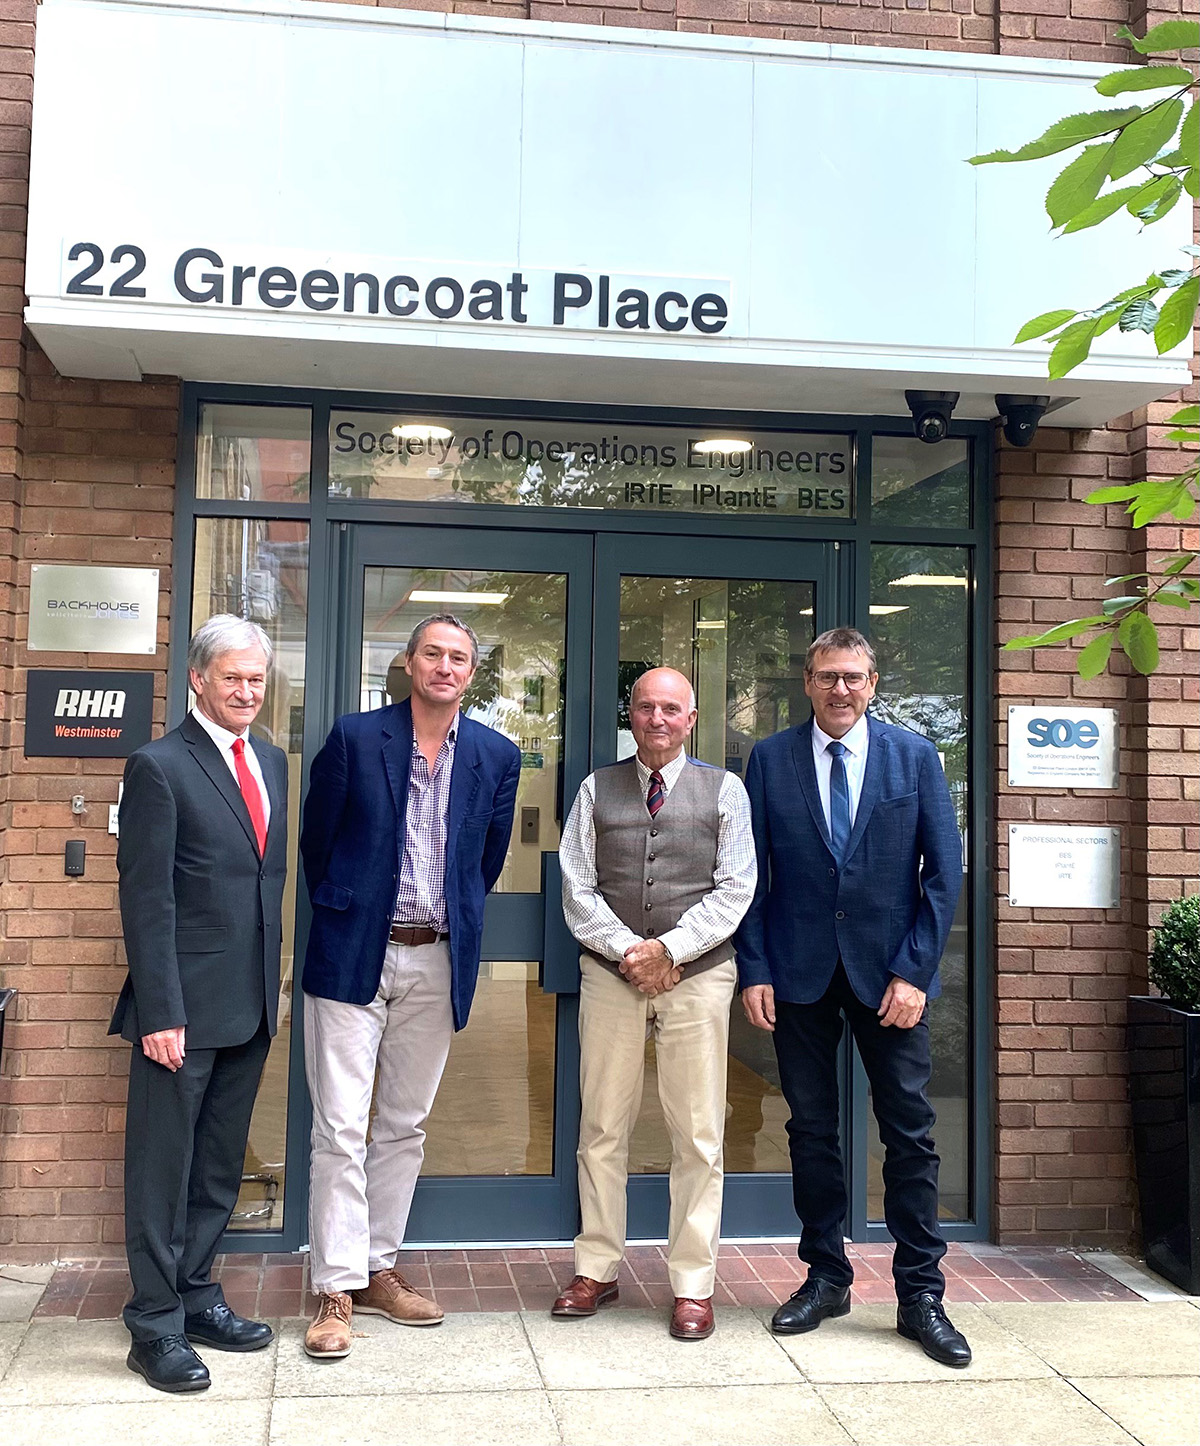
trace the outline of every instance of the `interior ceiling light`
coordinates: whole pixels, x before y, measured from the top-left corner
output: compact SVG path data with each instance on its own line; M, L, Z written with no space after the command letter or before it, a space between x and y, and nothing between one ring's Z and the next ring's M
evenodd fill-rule
M889 581L889 586L920 586L967 587L967 578L951 575L927 574L909 574Z
M724 629L727 623L723 620L698 620L695 625L697 629Z
M872 616L884 616L893 614L908 610L907 605L871 605L869 611Z
M409 600L413 602L435 604L503 605L510 595L506 592L480 592L415 589L409 595Z
M391 429L393 435L399 438L414 439L426 441L450 439L453 435L452 430L438 425L419 423L409 423L396 426Z
M750 440L735 438L713 438L703 440L695 444L693 450L700 454L722 453L729 454L740 454L752 450L753 444Z

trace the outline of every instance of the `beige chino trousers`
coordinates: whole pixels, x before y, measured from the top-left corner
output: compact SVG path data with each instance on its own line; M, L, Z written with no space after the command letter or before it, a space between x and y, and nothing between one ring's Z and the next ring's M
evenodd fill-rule
M615 1279L625 1252L628 1147L642 1099L646 1037L654 1038L659 1095L672 1144L667 1268L675 1296L705 1300L713 1295L723 1192L723 1167L729 1015L736 981L736 966L731 958L682 981L671 990L651 998L587 953L581 955L580 1028L582 1102L578 1159L582 1229L575 1242L575 1272L603 1282Z
M388 944L378 991L371 1003L362 1006L305 995L305 1065L312 1106L310 1213L310 1260L313 1291L327 1293L366 1287L369 1273L393 1267L404 1237L413 1194L423 1161L426 1121L435 1100L453 1036L450 954L447 942L418 946ZM373 1089L376 1107L369 1146L367 1136Z

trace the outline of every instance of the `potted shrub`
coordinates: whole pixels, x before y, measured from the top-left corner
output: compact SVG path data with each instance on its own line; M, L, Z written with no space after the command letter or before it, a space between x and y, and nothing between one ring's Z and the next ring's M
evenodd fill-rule
M1162 996L1136 996L1129 999L1128 1038L1133 1132L1145 1258L1153 1269L1190 1294L1200 1294L1200 894L1172 902L1158 926L1149 963L1149 979Z

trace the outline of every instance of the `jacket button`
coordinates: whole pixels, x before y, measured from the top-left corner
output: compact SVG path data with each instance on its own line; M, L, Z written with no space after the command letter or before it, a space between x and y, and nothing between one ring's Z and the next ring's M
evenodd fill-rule
M844 911L838 910L835 914L835 920L842 920L846 917Z
M828 876L832 878L836 876L836 869L832 867L828 869Z

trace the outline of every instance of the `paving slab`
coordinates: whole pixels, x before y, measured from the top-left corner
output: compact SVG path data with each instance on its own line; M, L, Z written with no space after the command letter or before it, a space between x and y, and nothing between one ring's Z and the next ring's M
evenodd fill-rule
M276 1397L392 1396L425 1393L539 1390L542 1384L528 1340L516 1313L455 1313L437 1327L416 1328L397 1325L373 1316L356 1319L352 1353L342 1360L314 1361L302 1349L307 1321L285 1321L280 1342L276 1380Z
M797 1384L797 1370L764 1327L758 1313L746 1310L718 1310L716 1333L706 1341L675 1341L668 1335L668 1312L621 1309L590 1318L559 1320L544 1312L528 1312L521 1315L542 1376L548 1390L586 1390L680 1386L772 1384Z
M28 1322L42 1295L45 1282L29 1281L15 1278L5 1269L0 1271L0 1323Z
M819 1386L819 1394L859 1446L929 1446L929 1442L955 1446L996 1446L1000 1443L1018 1443L1022 1446L1136 1446L1135 1439L1063 1380L1053 1378L1041 1380L916 1383L840 1384Z
M718 1387L671 1387L658 1389L551 1391L550 1401L567 1446L609 1446L617 1442L686 1440L690 1446L831 1446L850 1446L851 1439L810 1385L800 1384Z
M274 1446L394 1446L513 1446L559 1446L561 1437L545 1393L539 1389L496 1392L443 1392L431 1395L330 1396L319 1399L294 1397L276 1402L268 1441Z
M99 1403L169 1401L167 1394L155 1391L125 1364L130 1338L122 1323L113 1321L77 1321L68 1317L31 1321L0 1384L0 1406L89 1405ZM245 1354L200 1350L212 1377L212 1384L203 1399L225 1401L270 1398L273 1384L277 1341L264 1350Z
M1180 1375L1195 1374L1200 1356L1200 1314L1186 1302L1107 1302L1103 1303L983 1303L978 1309L1004 1327L1064 1377Z
M814 1382L946 1381L962 1375L973 1380L1047 1378L1054 1374L1050 1367L1036 1354L974 1304L954 1304L950 1317L968 1338L974 1356L971 1366L961 1371L939 1365L926 1356L920 1346L899 1336L896 1330L896 1307L892 1305L856 1305L848 1316L824 1321L818 1330L800 1335L774 1337L805 1377ZM764 1325L770 1317L764 1313Z
M1200 1379L1194 1374L1189 1377L1147 1377L1132 1379L1127 1377L1073 1378L1071 1384L1115 1420L1144 1446L1200 1446Z
M91 1405L37 1405L0 1407L0 1441L73 1440L83 1446L107 1446L119 1442L124 1446L161 1446L164 1441L173 1446L267 1446L271 1404L269 1400L213 1400L211 1391L188 1397L173 1397L164 1393L153 1393L155 1400Z
M25 1322L0 1323L0 1381L2 1381L25 1333L26 1327Z
M4 1280L44 1286L53 1278L57 1267L52 1264L0 1264L0 1281Z

